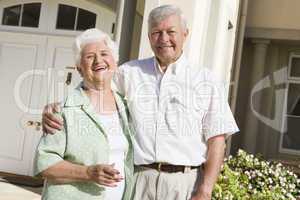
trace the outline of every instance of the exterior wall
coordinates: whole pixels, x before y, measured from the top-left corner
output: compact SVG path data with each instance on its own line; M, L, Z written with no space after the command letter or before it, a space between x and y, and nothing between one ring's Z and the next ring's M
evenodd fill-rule
M227 86L229 86L235 43L238 23L238 15L239 11L240 1L225 0L223 1L212 1L211 8L208 25L208 29L205 41L205 48L202 53L204 54L203 61L203 65L211 68L214 72L222 80L227 83ZM233 26L229 29L229 22Z
M284 96L275 97L277 91L286 89L284 84L276 85L274 81L274 72L275 72L288 66L289 56L290 52L299 52L300 48L300 41L294 43L283 41L271 41L268 48L265 64L265 67L261 70L263 71L262 76L256 78L260 80L268 76L272 81L272 85L260 91L263 97L259 103L259 104L263 105L258 112L262 115L270 119L274 119L276 116L276 112L283 113ZM249 74L251 74L253 69L254 45L251 39L247 39L244 44L243 54L241 66L240 80L239 83L238 99L236 107L236 116L237 122L241 130L240 134L233 136L232 147L231 151L236 152L238 148L246 148L243 139L246 129L248 111L250 106L249 99L251 89L250 84L251 80ZM276 128L266 125L263 121L256 118L257 122L257 133L255 153L259 153L262 154L268 158L277 159L288 159L296 158L299 156L285 154L279 152L280 134L280 130L276 130ZM278 123L282 124L282 118L278 119Z
M300 45L300 27L299 20L300 14L298 9L300 5L300 1L296 0L283 1L281 0L249 0L248 7L245 37L240 72L239 84L235 116L241 130L240 134L233 137L231 152L235 152L239 148L246 148L252 145L254 146L253 153L260 153L269 158L275 158L286 159L295 158L298 156L286 154L279 152L280 138L281 134L278 128L282 123L282 117L284 101L284 95L278 98L276 95L281 90L285 89L285 84L277 85L274 79L274 72L275 72L288 66L288 61L290 52L299 51ZM261 90L258 96L254 97L254 109L258 108L259 119L253 112L250 107L250 92L259 81L269 76L271 82L271 86ZM265 44L266 52L264 63L261 68L257 68L255 61L256 48L255 41L258 39L263 39L268 42ZM275 120L276 113L280 113L281 118L277 122L277 127L266 125L266 121L261 119ZM257 103L255 100L259 96ZM248 125L253 123L255 126ZM252 133L254 129L255 134Z
M134 18L133 35L132 37L133 39L131 43L130 59L137 59L139 56L139 47L141 43L141 34L143 22L143 17L145 2L144 0L141 0L137 1L135 17Z
M299 21L300 15L299 9L300 5L300 1L298 0L250 0L248 10L247 27L265 28L286 29L300 29L300 25Z

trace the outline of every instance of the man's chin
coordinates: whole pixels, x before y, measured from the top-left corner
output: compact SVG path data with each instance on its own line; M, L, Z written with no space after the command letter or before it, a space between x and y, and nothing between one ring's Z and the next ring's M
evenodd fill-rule
M169 63L173 61L174 61L174 56L169 55L166 55L158 57L159 61L165 63Z

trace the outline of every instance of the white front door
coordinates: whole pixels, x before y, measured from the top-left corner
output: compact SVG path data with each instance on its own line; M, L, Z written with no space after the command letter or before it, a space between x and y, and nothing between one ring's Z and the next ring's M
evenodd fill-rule
M2 94L0 100L0 107L2 114L0 117L1 126L0 155L0 171L24 175L32 175L33 163L36 146L42 133L40 128L41 114L43 107L47 102L62 101L67 91L67 86L66 82L68 73L72 73L69 86L73 87L78 84L80 78L74 68L74 61L72 51L73 37L52 36L2 32L0 32L0 81Z
M31 126L29 126L31 122L29 117L30 109L33 105L33 100L36 96L32 89L34 78L31 71L36 69L43 65L43 61L45 54L46 36L31 35L16 33L0 32L0 81L1 89L0 108L1 112L0 119L1 126L0 155L0 171L27 175L29 170L30 160L33 149L33 140L38 131L33 126L38 125L35 120Z

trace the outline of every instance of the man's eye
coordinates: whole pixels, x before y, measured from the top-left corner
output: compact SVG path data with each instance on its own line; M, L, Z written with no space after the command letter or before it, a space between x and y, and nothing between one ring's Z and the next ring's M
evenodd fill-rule
M166 33L171 34L175 34L177 32L173 30L171 30Z

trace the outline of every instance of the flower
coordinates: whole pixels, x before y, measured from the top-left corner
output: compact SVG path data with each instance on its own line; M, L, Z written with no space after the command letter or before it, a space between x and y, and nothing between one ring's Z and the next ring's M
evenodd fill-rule
M262 156L255 156L240 149L236 156L229 156L225 161L222 167L222 170L214 189L212 200L222 200L226 199L245 200L284 200L296 200L296 197L300 197L300 179L290 170L285 167L280 163L276 163L263 160Z

